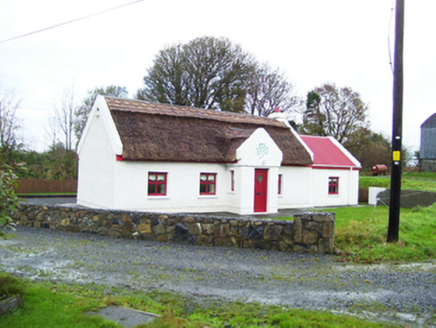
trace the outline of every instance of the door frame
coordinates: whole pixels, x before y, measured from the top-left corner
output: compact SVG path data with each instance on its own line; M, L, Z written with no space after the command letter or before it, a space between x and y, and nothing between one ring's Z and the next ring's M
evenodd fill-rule
M260 213L267 212L268 206L268 196L267 198L268 192L268 169L259 169L255 168L254 173L254 200L253 209L254 213ZM256 181L260 173L262 180L260 181Z

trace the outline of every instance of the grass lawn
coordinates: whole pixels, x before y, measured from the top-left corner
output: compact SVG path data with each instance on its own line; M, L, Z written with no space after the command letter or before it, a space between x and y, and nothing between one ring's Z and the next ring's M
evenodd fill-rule
M429 191L436 192L436 172L414 172L410 173L402 173L402 190L410 190ZM359 187L362 188L377 187L390 188L390 175L386 176L361 176L359 179Z
M389 211L388 207L382 206L373 207L369 206L347 208L327 209L335 213L336 218L335 241L336 247L343 251L343 258L347 261L363 262L367 263L393 261L424 261L436 258L436 203L433 206L425 208L401 209L399 235L399 241L395 243L386 243L388 224Z
M427 208L401 209L399 239L398 243L386 243L389 212L388 207L382 206L327 209L336 213L335 245L343 251L345 259L360 262L397 261L416 261L427 260L436 258L436 203L432 206ZM402 189L436 192L436 172L412 172L402 174ZM360 188L367 188L372 186L390 188L390 176L377 177L369 176L360 176Z
M96 316L88 316L86 312L110 305L120 305L144 311L162 315L162 317L147 325L141 325L137 327L284 327L389 327L394 325L378 324L361 320L354 317L334 315L328 312L285 309L280 306L262 306L258 304L226 303L215 303L205 307L200 304L193 305L191 301L175 295L166 293L147 293L121 290L97 285L89 285L85 286L57 284L46 282L33 283L21 281L25 288L24 303L23 307L15 312L0 317L0 327L26 328L31 327L122 327L115 323Z

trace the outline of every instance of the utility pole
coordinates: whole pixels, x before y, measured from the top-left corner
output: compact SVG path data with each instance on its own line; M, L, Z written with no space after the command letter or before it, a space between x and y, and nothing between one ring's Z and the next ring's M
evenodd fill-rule
M396 0L396 6L395 43L394 66L393 106L393 118L392 141L392 166L391 175L390 196L389 219L387 238L387 242L393 242L398 241L400 210L401 184L401 178L402 168L401 164L402 156L401 152L402 146L402 128L403 94L403 57L404 35L404 0Z

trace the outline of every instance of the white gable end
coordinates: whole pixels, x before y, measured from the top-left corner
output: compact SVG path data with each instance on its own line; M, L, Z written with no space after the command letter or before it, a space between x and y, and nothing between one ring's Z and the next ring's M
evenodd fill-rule
M264 128L257 128L248 139L243 142L236 152L238 163L240 165L263 167L280 167L283 158L283 154L277 145Z
M92 109L89 115L88 119L78 146L78 151L79 157L83 146L83 145L88 137L90 130L95 119L98 118L102 120L107 134L109 139L110 145L115 155L122 155L123 148L121 140L110 112L105 99L103 96L99 95L96 100Z

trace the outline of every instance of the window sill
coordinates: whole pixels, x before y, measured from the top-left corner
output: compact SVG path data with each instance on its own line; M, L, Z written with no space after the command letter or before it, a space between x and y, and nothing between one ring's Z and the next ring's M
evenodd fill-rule
M218 199L218 196L216 195L200 195L199 194L198 199Z
M171 198L167 196L160 196L156 195L154 196L147 196L147 199L152 200L168 200Z

